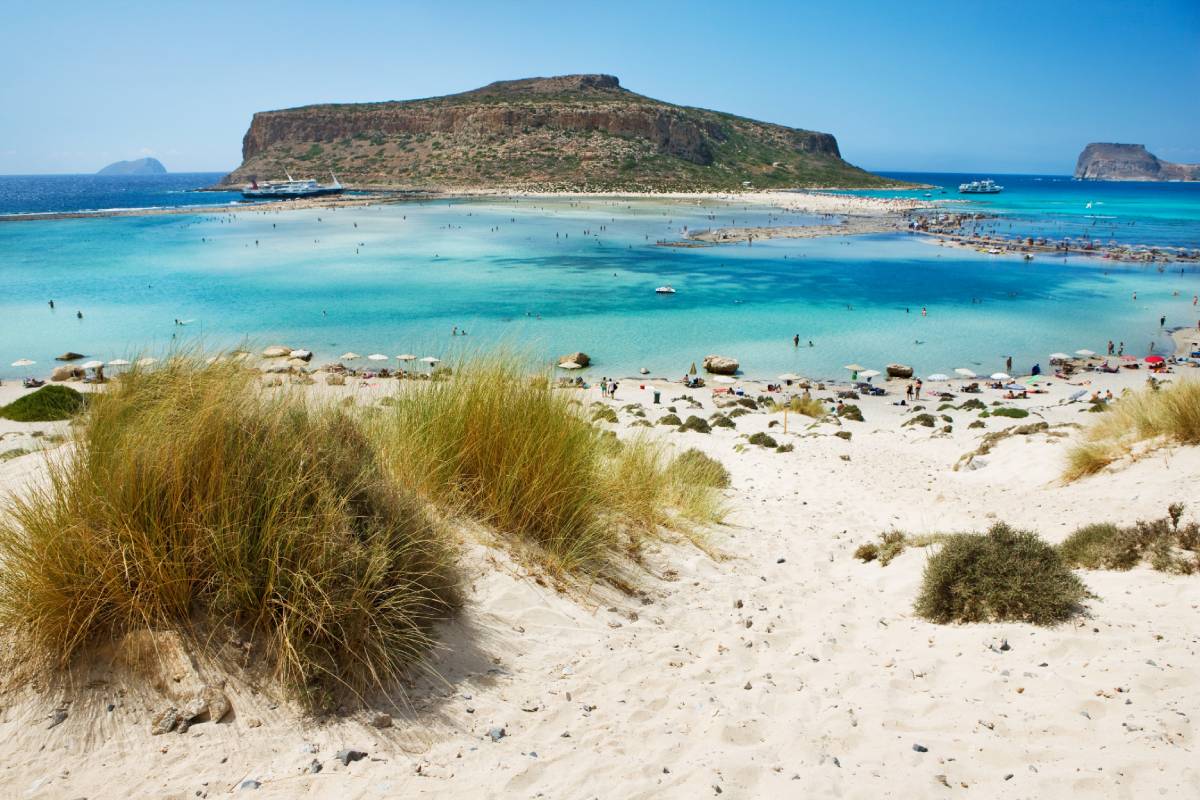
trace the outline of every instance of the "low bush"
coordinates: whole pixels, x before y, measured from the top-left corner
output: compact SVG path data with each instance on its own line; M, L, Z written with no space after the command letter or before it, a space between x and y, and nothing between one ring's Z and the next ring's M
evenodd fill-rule
M618 416L615 410L608 406L602 406L594 411L592 415L592 420L613 423L618 423Z
M24 395L7 405L0 407L0 417L20 422L41 422L66 420L82 411L86 404L85 396L76 390L69 387L58 385L46 385L29 394Z
M1025 418L1029 416L1029 412L1025 409L1008 407L999 407L991 410L991 416L999 416L1017 419Z
M1058 551L1032 533L1014 530L999 522L984 535L962 534L950 536L926 564L920 592L915 604L916 614L936 623L1013 621L1047 625L1063 621L1077 612L1087 594L1085 587L1064 562Z
M1191 574L1200 570L1200 526L1196 522L1182 523L1183 504L1172 504L1168 509L1168 516L1152 521L1139 521L1131 526L1121 527L1108 523L1091 524L1078 529L1057 547L1067 565L1089 569L1129 570L1147 558L1154 569L1177 574Z
M782 411L786 407L788 411L801 414L815 419L819 419L828 413L824 403L810 396L793 396L788 402L781 404L776 402L773 406L773 411Z
M728 471L721 462L694 448L689 448L681 453L672 461L671 468L675 472L688 475L690 481L713 488L728 488L731 484L731 478Z
M857 405L849 404L845 404L838 413L839 417L853 421L860 422L865 421L860 409Z
M723 414L717 413L710 417L710 423L712 427L735 428L736 424L728 417Z
M979 398L970 398L964 402L959 406L959 410L983 410L987 407Z
M661 425L667 425L675 427L682 425L682 421L675 413L668 413L658 419L656 424Z
M779 445L775 448L776 452L783 453L790 452L794 451L794 443L784 443Z
M711 428L707 421L695 415L691 415L680 425L678 432L684 432L691 431L705 434L710 433Z
M936 423L936 418L932 415L927 413L921 413L912 417L902 424L906 426L916 425L933 428Z
M774 448L778 445L777 441L769 435L763 432L756 432L748 437L749 443L757 446Z

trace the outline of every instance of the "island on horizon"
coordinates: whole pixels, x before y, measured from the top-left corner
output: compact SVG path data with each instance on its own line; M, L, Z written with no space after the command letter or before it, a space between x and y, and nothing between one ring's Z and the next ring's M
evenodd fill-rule
M123 176L133 176L166 174L167 170L160 161L151 157L147 157L139 159L114 162L98 171L96 175Z
M243 163L219 184L224 187L285 177L336 175L343 183L362 188L509 189L532 191L717 191L819 187L862 188L893 186L899 182L867 172L843 160L834 135L748 119L726 113L671 104L628 91L611 75L581 74L502 81L459 94L415 100L309 106L256 113L243 140Z

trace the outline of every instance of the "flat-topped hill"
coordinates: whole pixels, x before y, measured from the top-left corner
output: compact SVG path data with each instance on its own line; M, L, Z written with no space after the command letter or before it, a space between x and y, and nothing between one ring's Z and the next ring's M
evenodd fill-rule
M98 171L97 175L134 175L155 175L168 173L165 167L155 158L148 157L140 159L114 162Z
M631 92L610 75L573 75L496 82L472 91L428 99L352 104L328 104L256 113L243 140L243 164L223 180L224 185L279 178L287 171L298 177L320 177L332 172L349 185L442 188L490 187L535 190L716 190L818 186L869 187L893 183L843 161L834 135L752 120L719 112L670 104Z
M1181 164L1163 161L1148 151L1143 144L1090 143L1082 151L1077 161L1074 177L1082 179L1106 180L1161 181L1191 181L1200 180L1200 164Z

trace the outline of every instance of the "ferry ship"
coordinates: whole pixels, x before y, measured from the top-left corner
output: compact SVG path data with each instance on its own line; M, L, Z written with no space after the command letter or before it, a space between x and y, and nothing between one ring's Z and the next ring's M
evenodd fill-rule
M242 197L249 199L295 199L340 194L345 190L343 186L331 172L333 183L323 185L312 179L306 180L294 180L289 172L287 181L277 181L265 182L260 185L256 180L252 180L251 184L241 190Z
M1002 191L1004 187L997 184L989 178L984 180L978 180L960 184L958 191L965 194L979 193L984 194L998 193Z

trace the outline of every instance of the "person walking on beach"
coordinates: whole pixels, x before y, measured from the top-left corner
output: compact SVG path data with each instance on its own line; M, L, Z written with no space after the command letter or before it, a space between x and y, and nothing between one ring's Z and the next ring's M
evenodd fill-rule
M1119 356L1123 355L1123 351L1124 347L1123 341L1121 341L1118 346L1117 355Z
M914 401L920 401L920 395L922 387L922 382L919 378L915 381L914 388Z
M798 333L794 335L793 339L794 347L798 347L799 342L800 338Z
M914 391L912 382L906 386L906 400L911 402L913 398L913 393Z
M1108 340L1107 347L1107 355L1112 356L1114 353L1114 344L1112 340Z

